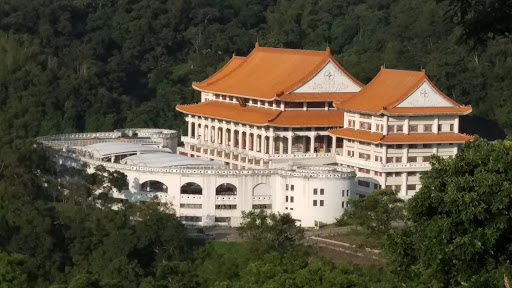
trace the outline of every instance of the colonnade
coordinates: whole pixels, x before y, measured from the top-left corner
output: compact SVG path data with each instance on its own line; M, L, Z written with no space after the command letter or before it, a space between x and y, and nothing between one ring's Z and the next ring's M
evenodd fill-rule
M326 131L317 131L313 128L309 131L301 132L301 135L296 135L291 129L275 131L274 127L250 125L241 123L227 122L219 120L189 115L186 119L188 123L188 138L199 140L201 144L209 144L219 148L225 148L238 149L257 152L264 154L282 154L305 153L334 153L336 145L336 137L327 135ZM322 146L321 150L317 148Z

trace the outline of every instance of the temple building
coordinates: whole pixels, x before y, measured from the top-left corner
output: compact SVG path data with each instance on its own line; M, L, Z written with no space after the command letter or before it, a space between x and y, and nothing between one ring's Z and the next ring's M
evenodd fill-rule
M403 198L410 198L420 187L419 173L430 168L429 162L431 154L437 154L443 157L452 157L460 150L460 145L473 137L459 133L459 116L471 113L471 107L460 105L439 91L427 77L425 71L418 72L387 69L383 68L366 87L347 72L332 56L328 48L324 51L312 51L258 47L257 43L255 49L246 57L235 56L222 68L209 78L199 83L193 83L193 88L201 92L201 103L177 106L177 110L185 113L188 124L188 135L181 138L185 146L177 148L179 154L191 157L199 157L222 162L232 169L258 169L277 168L296 163L316 165L329 164L354 168L357 173L357 194L364 195L374 190L386 187L397 190Z

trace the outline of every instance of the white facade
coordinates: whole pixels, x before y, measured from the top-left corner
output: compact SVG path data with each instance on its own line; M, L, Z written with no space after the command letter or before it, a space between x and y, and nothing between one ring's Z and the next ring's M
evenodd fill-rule
M89 133L90 139L81 134L61 135L37 138L43 144L64 150L57 157L59 164L78 167L83 163L87 163L92 172L97 165L102 165L110 170L119 170L128 176L128 186L124 191L114 193L114 198L132 201L148 201L156 195L160 201L172 204L178 216L186 223L196 225L225 225L236 226L240 223L242 211L257 210L263 209L271 212L290 213L302 226L314 226L316 221L323 223L332 223L348 206L348 200L354 196L355 174L352 169L332 166L294 166L287 169L230 169L211 166L198 167L195 158L188 158L193 165L186 165L186 161L178 160L166 166L153 167L149 164L139 163L130 165L121 163L131 163L129 155L162 157L166 151L152 151L145 148L139 151L120 149L124 155L112 151L111 147L123 146L115 142L106 149L110 154L101 154L105 151L92 150L98 143L109 142L111 134L101 134L105 137L99 139L97 133ZM113 140L124 140L122 137ZM132 135L131 140L136 140ZM132 148L131 144L126 147Z

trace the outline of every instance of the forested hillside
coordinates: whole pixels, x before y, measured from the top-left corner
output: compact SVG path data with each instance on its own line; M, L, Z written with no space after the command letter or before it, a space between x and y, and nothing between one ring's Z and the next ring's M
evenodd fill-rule
M471 125L484 123L487 131L496 123L504 131L512 132L512 100L509 96L512 86L512 48L510 39L498 37L476 48L460 40L463 30L449 21L447 2L396 0L342 1L332 0L300 1L252 0L137 0L30 0L4 0L0 6L0 132L5 137L33 137L46 134L76 131L110 130L121 127L155 127L181 129L183 123L181 115L175 111L175 104L198 102L198 93L191 88L191 82L201 80L214 72L234 54L247 56L257 41L263 46L324 50L328 44L338 61L357 78L366 83L377 73L381 65L391 68L418 70L425 67L429 76L440 89L460 103L473 105L473 114L491 122L470 121Z

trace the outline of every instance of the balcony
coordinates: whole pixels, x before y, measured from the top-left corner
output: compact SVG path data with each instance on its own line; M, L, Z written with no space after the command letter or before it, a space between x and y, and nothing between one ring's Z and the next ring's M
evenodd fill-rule
M403 172L412 171L425 171L430 169L430 164L427 162L398 163L391 163L385 164L378 162L371 161L357 158L339 155L336 155L336 161L339 163L357 167L369 169L374 170L381 172L395 172L405 171Z

